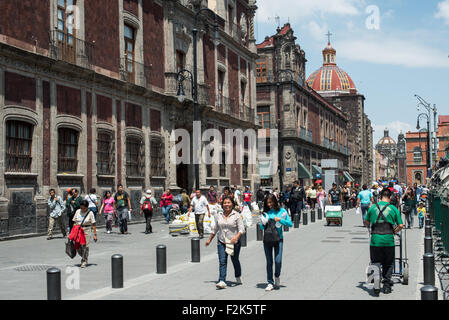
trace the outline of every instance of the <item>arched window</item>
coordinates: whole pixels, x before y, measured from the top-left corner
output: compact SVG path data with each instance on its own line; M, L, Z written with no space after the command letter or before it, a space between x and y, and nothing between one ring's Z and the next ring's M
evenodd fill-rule
M422 162L422 149L419 147L415 147L413 151L413 155L414 161L415 163L419 163Z
M127 176L136 177L140 177L144 175L145 162L144 157L144 145L142 139L137 137L131 136L133 137L127 137L126 142L126 172Z
M32 160L31 153L33 125L29 123L21 121L12 120L6 122L6 171L11 172L31 172L31 164Z
M421 184L422 182L422 176L421 172L417 172L416 174L415 172L415 181L416 183Z
M77 166L78 162L77 157L77 153L79 133L78 131L68 128L58 128L58 172L77 172Z

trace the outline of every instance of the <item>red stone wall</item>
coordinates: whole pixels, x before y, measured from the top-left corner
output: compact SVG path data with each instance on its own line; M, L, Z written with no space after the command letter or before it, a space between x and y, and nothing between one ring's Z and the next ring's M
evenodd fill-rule
M5 105L17 105L27 107L34 110L36 109L36 83L35 79L23 76L15 73L5 72Z
M112 99L110 98L99 95L97 95L97 120L100 121L104 121L110 123L112 123Z
M215 48L214 44L209 35L205 34L203 38L204 49L203 52L204 67L205 77L205 82L209 87L209 101L210 105L215 105L215 68L216 70L215 63Z
M133 127L142 128L142 110L141 106L135 105L130 103L126 103L125 106L125 122L127 127Z
M151 131L158 132L162 131L161 130L161 112L157 110L151 109L150 112L150 125Z
M95 41L93 58L94 64L98 66L114 72L118 72L120 63L120 43L119 28L125 27L119 25L119 2L116 0L103 0L101 1L85 1L85 39L89 42Z
M117 165L116 169L117 173L117 184L121 184L122 182L122 148L121 129L122 131L121 122L122 117L121 108L121 101L117 99L116 103L116 107L117 135L116 133L117 141Z
M123 0L123 9L131 13L137 17L138 17L138 9L139 7L138 0Z
M65 114L74 116L81 117L81 92L79 89L75 89L67 87L61 85L57 85L57 114Z
M239 73L238 60L239 58L237 54L230 50L228 50L228 60L229 64L228 73L229 95L229 98L233 100L234 104L234 112L237 113L239 112L239 92L240 88Z
M164 18L163 8L157 4L152 0L143 0L143 19L144 53L144 64L151 67L151 84L162 89L165 89L165 78L164 74L165 70L164 55L165 57L164 46L164 34L165 34L163 17Z
M221 63L226 64L226 47L222 44L221 44L217 46L217 57L218 61L223 62Z
M317 106L315 104L311 103L309 106L308 121L308 130L311 130L312 132L313 143L318 145L321 144L320 129L320 123L319 110Z
M43 169L42 173L44 186L50 186L51 153L51 134L50 130L51 126L51 113L50 109L51 105L50 100L50 85L48 81L43 81L43 141L42 150L43 156L42 161Z
M87 94L86 92L86 102L87 124L87 178L87 191L89 191L92 186L93 164L93 152L92 141L93 137L92 126L92 112L93 114L92 105L92 94L88 92Z
M19 1L15 0L0 0L0 34L34 45L37 40L37 46L45 49L49 49L49 37L48 33L50 30L50 0L23 0Z

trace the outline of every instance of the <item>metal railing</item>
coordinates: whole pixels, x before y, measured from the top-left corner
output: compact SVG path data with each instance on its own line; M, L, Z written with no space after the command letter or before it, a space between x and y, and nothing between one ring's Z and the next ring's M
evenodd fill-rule
M31 172L31 169L32 157L28 155L7 154L6 161L6 171L11 172Z
M77 38L70 34L57 30L50 30L50 44L49 57L57 60L61 60L72 64L91 69L93 64L94 58L94 44Z
M59 157L58 160L58 172L71 172L69 173L77 172L78 159Z
M306 129L302 127L300 127L300 138L304 140L308 139L307 138Z
M313 134L311 130L308 130L307 133L307 140L308 142L312 142L313 140Z
M120 75L122 80L142 87L149 88L151 83L151 68L148 66L138 62L124 58L120 58Z

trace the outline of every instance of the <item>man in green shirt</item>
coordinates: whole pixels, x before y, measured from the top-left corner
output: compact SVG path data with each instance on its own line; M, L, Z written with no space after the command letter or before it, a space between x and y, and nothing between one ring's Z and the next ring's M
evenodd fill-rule
M388 188L384 188L381 193L381 200L378 204L371 206L365 218L365 225L371 228L370 256L372 264L378 264L382 265L382 276L384 285L383 288L385 294L391 293L391 289L392 283L391 279L393 270L395 255L395 241L394 236L404 228L400 213L396 207L390 204L390 200L392 193Z

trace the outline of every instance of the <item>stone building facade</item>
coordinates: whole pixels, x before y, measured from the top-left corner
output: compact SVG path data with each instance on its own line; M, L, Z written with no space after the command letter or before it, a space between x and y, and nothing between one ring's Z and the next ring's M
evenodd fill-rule
M348 170L348 161L349 155L347 125L349 120L344 113L327 101L305 83L305 74L306 62L305 53L299 45L295 43L296 38L289 23L278 29L276 34L270 37L266 37L264 41L256 46L259 56L256 69L257 87L257 111L261 127L260 136L269 135L270 131L278 128L278 103L280 107L280 146L282 143L281 167L284 186L290 185L296 180L300 180L305 185L310 185L321 177L321 159L338 159L344 165L340 169L342 178L340 182L344 183L343 171ZM271 175L261 171L261 179L264 184L279 188L279 171ZM259 155L259 165L261 169L272 166L276 162L277 153L272 153L270 157L263 158Z
M176 128L193 132L193 102L190 81L183 82L188 100L181 102L177 99L177 73L185 68L193 73L193 48L192 29L197 25L199 115L203 130L214 128L223 132L227 129L257 129L255 105L255 61L254 16L257 8L254 0L231 0L225 8L221 1L155 0L107 0L103 1L69 0L16 1L4 0L0 2L0 119L2 123L0 134L0 238L26 234L42 234L47 228L47 200L49 188L54 188L60 196L69 187L76 187L85 195L93 186L101 196L106 189L114 191L120 182L131 196L134 219L140 219L138 205L143 190L150 188L158 198L167 187L177 192L180 188L192 189L195 170L191 164L176 164L170 160L170 152L177 142L170 138ZM220 187L231 184L255 186L259 182L256 166L246 163L200 164L200 185L203 190L212 185ZM204 9L195 23L195 13L201 8L209 8L218 15L220 44L214 43L214 15ZM246 143L243 157L248 158L248 147ZM193 154L191 142L190 149L181 151Z

